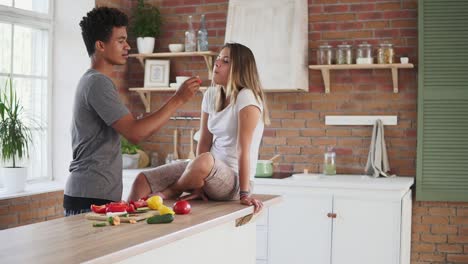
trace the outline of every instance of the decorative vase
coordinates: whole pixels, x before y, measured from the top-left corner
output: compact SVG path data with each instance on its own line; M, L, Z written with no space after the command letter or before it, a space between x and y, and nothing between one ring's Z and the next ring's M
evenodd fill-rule
M155 38L153 37L138 37L137 40L137 44L138 52L141 53L153 53L155 41Z
M204 13L201 17L200 28L197 33L197 47L198 51L208 51L208 33L206 27L205 17Z
M188 52L192 52L196 51L196 36L195 31L193 28L192 20L192 16L190 15L188 18L188 29L185 33L185 51Z
M2 181L7 193L14 193L23 192L25 189L26 182L27 176L27 168L25 167L4 167L0 170L2 177Z
M138 153L134 154L122 154L122 168L125 169L137 169L139 164L140 154Z

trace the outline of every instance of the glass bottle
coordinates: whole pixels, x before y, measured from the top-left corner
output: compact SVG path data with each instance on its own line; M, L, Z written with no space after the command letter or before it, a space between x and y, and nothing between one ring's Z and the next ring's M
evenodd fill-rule
M332 46L327 43L326 43L323 45L319 46L319 47L317 55L317 64L320 65L331 65L332 63Z
M329 147L328 146L327 151L324 155L324 160L323 173L326 175L335 175L336 173L336 164L335 162L336 154L334 151L333 147Z
M356 60L356 64L371 64L373 63L372 50L372 45L367 43L368 42L364 42L360 44L359 44L357 49Z
M205 17L204 13L201 17L200 28L197 33L197 50L200 51L208 51L208 33L206 27Z
M185 51L188 52L192 52L196 51L196 36L195 31L193 28L192 20L192 16L190 15L188 18L188 29L185 33Z
M340 45L338 45L338 47L336 55L336 64L352 64L352 60L351 45L344 43Z
M379 64L392 64L394 60L394 54L393 45L389 43L385 42L380 44L377 53L377 60Z

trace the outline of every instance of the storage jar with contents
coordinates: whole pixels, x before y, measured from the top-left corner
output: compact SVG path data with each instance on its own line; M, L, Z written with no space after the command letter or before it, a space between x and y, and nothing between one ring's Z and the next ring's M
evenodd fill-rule
M393 45L389 43L381 43L379 46L377 54L377 59L379 64L389 64L393 63L394 59L394 54Z
M338 47L336 55L336 64L352 64L352 58L351 45L344 43L340 45L338 45Z
M335 175L336 173L336 165L335 160L336 154L333 147L328 147L327 151L324 156L324 162L323 173L326 175Z
M317 64L320 65L331 65L332 63L332 46L327 43L326 43L323 45L319 46L319 47L317 55Z
M367 43L368 42L363 42L363 43L358 45L356 57L356 64L373 64L372 49L372 45Z

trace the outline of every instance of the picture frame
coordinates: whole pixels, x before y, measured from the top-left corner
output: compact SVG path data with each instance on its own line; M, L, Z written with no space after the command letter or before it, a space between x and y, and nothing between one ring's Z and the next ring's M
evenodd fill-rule
M146 60L145 63L144 86L145 87L169 87L169 80L170 60Z

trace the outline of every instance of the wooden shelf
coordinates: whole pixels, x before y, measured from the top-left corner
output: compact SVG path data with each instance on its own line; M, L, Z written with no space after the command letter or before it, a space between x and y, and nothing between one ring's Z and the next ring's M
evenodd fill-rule
M177 88L169 87L140 87L136 88L129 88L129 91L133 91L138 93L143 104L144 104L146 112L148 113L150 112L151 102L151 92L174 92L178 89ZM207 87L200 87L200 91L204 92L205 90L206 92Z
M325 93L330 93L330 70L343 70L366 69L390 69L392 73L393 89L393 93L398 93L398 69L403 69L414 68L414 64L409 63L405 64L361 64L339 65L309 65L309 69L316 70L321 70L325 88Z
M193 57L200 56L204 58L207 68L209 74L209 78L211 81L212 75L214 58L219 55L218 54L217 52L209 51L204 51L200 52L167 52L159 53L137 54L132 54L128 56L131 57L138 59L144 69L145 66L144 61L145 59L154 58L161 58L184 57Z

